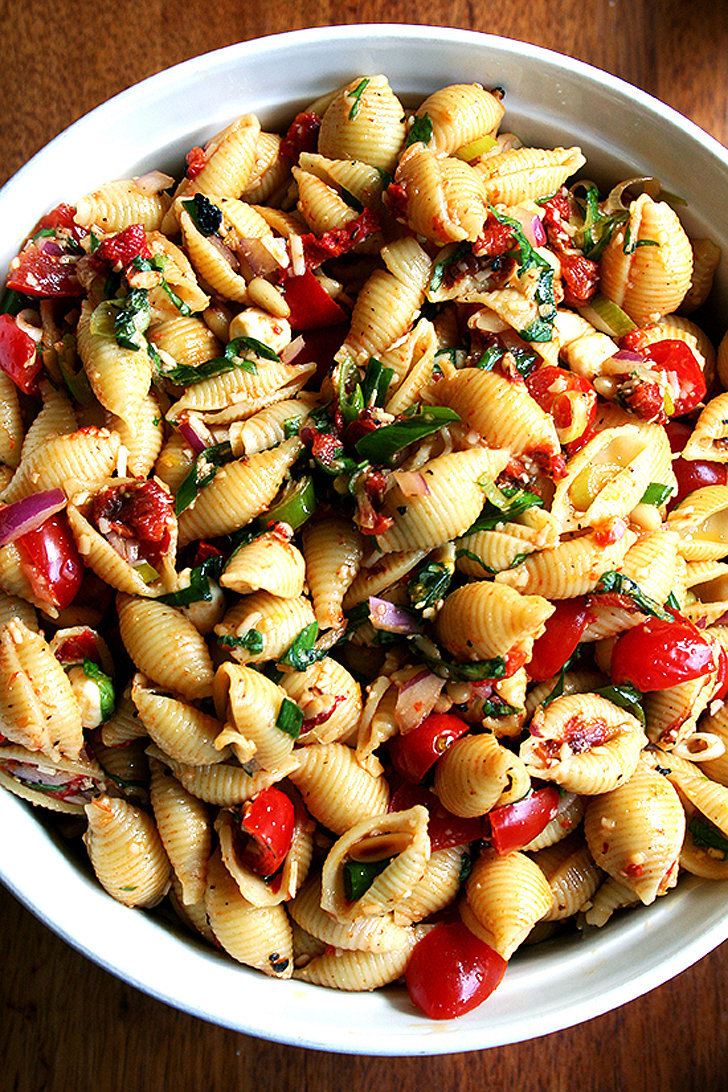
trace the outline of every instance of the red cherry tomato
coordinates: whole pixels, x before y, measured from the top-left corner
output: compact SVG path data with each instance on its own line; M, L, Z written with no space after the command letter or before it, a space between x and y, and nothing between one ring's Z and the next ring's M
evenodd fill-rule
M280 286L290 310L289 323L294 330L309 330L341 324L347 319L344 311L326 291L312 271L308 270L302 274L286 278Z
M421 781L424 775L451 744L470 729L470 725L455 715L434 713L427 717L415 728L405 734L394 737L390 744L390 755L395 768L406 780L417 783Z
M552 415L560 440L568 448L592 428L596 415L597 393L590 381L563 368L548 365L530 372L525 381L530 394L541 408Z
M668 503L668 511L672 509L690 493L703 486L724 485L728 483L728 467L722 463L706 460L687 460L678 458L673 460L672 466L677 480L677 492ZM672 453L677 454L682 452L693 430L691 426L679 421L671 420L665 425Z
M273 785L258 794L243 806L240 822L242 830L250 836L242 855L245 863L260 876L271 876L282 865L291 847L295 822L295 808L289 797Z
M503 855L523 848L542 832L548 824L557 814L560 796L556 788L549 786L532 792L524 798L513 803L494 808L487 814L490 822L492 844L498 854Z
M150 258L151 254L147 241L146 231L142 224L131 224L118 233L103 240L95 253L96 257L108 262L112 265L118 263L122 266L127 266L135 257Z
M554 613L546 620L544 633L534 643L531 659L525 668L533 681L543 681L555 675L574 652L589 622L591 616L587 604L586 597L582 596L557 601Z
M78 279L76 272L76 258L65 254L46 253L40 246L32 245L12 260L7 282L7 287L24 294L36 297L68 298L83 295L85 290Z
M93 503L93 517L97 527L104 525L105 531L112 531L123 538L133 540L138 544L140 556L150 564L156 567L168 548L170 541L170 526L173 521L173 503L169 492L152 479L110 487L97 494Z
M611 665L611 677L615 684L630 682L643 692L664 689L696 678L716 670L716 661L713 648L692 623L680 618L670 622L655 618L650 618L628 631L618 638L613 651Z
M0 367L22 392L34 395L38 393L38 383L37 378L42 369L42 362L37 350L36 342L23 330L18 326L16 318L8 314L0 314Z
M483 838L482 818L467 818L457 817L447 810L436 795L422 786L404 782L392 795L389 806L390 812L407 810L418 804L425 806L429 811L428 830L431 851L463 845Z
M691 426L680 421L671 419L664 425L669 441L672 454L675 454L682 452L693 430Z
M411 1000L431 1019L450 1019L470 1011L485 1001L501 982L508 963L492 948L473 934L462 922L443 923L437 925L418 942L414 949L405 973L407 989Z
M76 208L65 203L61 203L40 219L30 233L31 238L41 230L50 229L66 229L77 242L88 234L88 229L79 225L75 221Z
M60 512L48 518L40 527L15 539L15 545L19 553L23 569L30 582L35 596L41 600L61 609L70 605L80 588L84 572L83 564L64 512Z
M687 343L681 340L668 338L645 346L641 349L653 370L665 372L669 376L674 408L670 416L681 416L696 407L706 394L706 385L704 376L697 359Z
M724 701L728 692L728 658L724 649L719 646L717 650L717 672L716 689L711 700L719 700Z

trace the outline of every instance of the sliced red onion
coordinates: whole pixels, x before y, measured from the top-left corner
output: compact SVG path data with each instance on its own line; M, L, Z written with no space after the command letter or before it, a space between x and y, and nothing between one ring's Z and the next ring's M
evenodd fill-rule
M644 364L646 359L638 353L631 350L619 350L609 359L616 360L620 360Z
M546 234L540 219L538 216L520 209L510 210L511 216L521 225L524 235L529 243L533 246L537 247L543 245L546 241Z
M375 629L398 634L411 634L420 632L420 626L418 618L410 611L391 602L374 596L369 596L369 605L370 619Z
M395 719L403 735L419 725L432 711L446 682L425 668L405 684L399 692L395 707Z
M146 195L154 195L167 189L174 184L174 178L158 170L152 170L139 177L135 180L135 188Z
M60 256L64 253L62 248L55 240L47 240L42 243L41 249L43 253L54 256Z
M237 257L230 248L223 244L219 237L212 235L208 235L207 240L219 253L222 258L230 265L234 272L238 272L240 267L239 261Z
M282 363L287 364L291 362L302 350L305 346L305 341L302 335L299 335L294 339L281 351L280 358Z
M540 246L545 245L547 241L546 233L541 220L538 216L534 216L531 226L531 231L535 245Z
M39 527L51 516L65 507L67 498L61 489L55 489L34 494L0 508L0 546L14 541L19 537Z
M276 257L260 238L241 238L236 246L241 257L248 265L253 276L264 276L268 273L280 269L281 265Z
M207 435L206 437L202 431L203 426L198 429L189 419L182 419L177 422L177 429L196 454L201 454L211 443L206 427L204 431Z
M423 474L418 471L394 471L393 477L397 483L404 497L421 496L428 495L430 492L429 486Z

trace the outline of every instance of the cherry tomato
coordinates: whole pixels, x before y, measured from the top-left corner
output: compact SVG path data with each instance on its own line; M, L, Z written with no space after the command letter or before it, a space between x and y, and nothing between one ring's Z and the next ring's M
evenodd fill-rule
M37 378L42 369L42 362L37 350L36 342L23 330L18 326L16 318L8 314L0 314L0 367L22 392L34 395L38 393L38 385Z
M280 145L279 153L297 162L301 152L315 152L317 148L319 131L321 124L321 118L316 113L304 113L296 115Z
M44 216L37 222L30 234L31 238L41 230L62 228L70 232L74 239L79 240L88 234L88 229L79 225L75 221L75 208L65 203L61 203Z
M530 394L541 407L552 416L561 442L567 449L592 428L596 416L597 392L590 381L563 368L548 365L531 372L526 378L526 385Z
M103 240L95 253L96 257L108 262L112 265L119 263L122 267L128 265L135 257L150 258L151 252L147 243L146 231L142 224L131 224L118 233Z
M68 298L83 295L85 291L76 274L76 258L65 254L46 253L40 246L32 245L12 260L7 280L7 287L24 294L36 297L45 297Z
M492 844L498 854L503 855L523 848L542 832L548 824L557 814L560 796L556 788L549 786L530 792L526 797L513 803L494 808L487 814L490 822Z
M668 501L668 512L690 493L703 486L722 485L728 484L728 467L722 463L706 460L687 460L678 457L671 462L678 484L677 493ZM671 420L665 425L672 453L677 454L681 453L693 431L691 426L679 421Z
M425 806L429 811L428 830L431 851L463 845L483 838L482 818L467 818L457 817L447 810L436 795L422 786L404 782L392 795L388 810L392 812L406 810L418 804Z
M470 730L470 725L459 717L448 713L444 714L434 713L427 717L415 728L405 734L394 737L390 743L390 754L394 767L406 780L417 783L421 781L425 774L454 741Z
M485 1001L501 982L508 963L492 948L473 934L462 922L442 923L437 925L416 944L404 975L410 1000L432 1019L450 1019L470 1011Z
M64 512L59 512L52 516L39 527L15 539L15 545L19 553L23 569L30 582L35 596L41 600L61 609L70 605L80 588L84 572L83 564Z
M719 700L724 701L728 692L728 656L723 648L720 645L717 649L717 672L716 689L711 700Z
M97 494L93 503L93 516L97 527L101 527L101 520L105 521L105 533L109 530L126 539L133 539L139 544L141 556L152 566L156 566L168 548L170 540L170 527L173 516L173 504L170 494L157 482L150 479L110 487Z
M673 621L650 618L620 636L614 647L611 664L611 677L615 684L630 682L643 692L665 689L717 670L713 648L692 623L679 618Z
M591 616L585 596L575 598L558 600L555 605L555 612L546 620L544 633L534 643L530 662L525 666L531 679L538 682L548 679L555 675L574 652L589 622Z
M682 452L693 430L691 426L677 420L671 419L664 426L669 440L671 451L674 455Z
M641 349L653 370L665 372L671 380L673 410L670 416L681 416L696 407L706 394L706 385L704 376L697 359L687 343L681 340L668 338L645 346Z
M294 330L308 330L337 325L343 323L346 318L344 311L326 291L311 270L307 270L303 274L286 278L280 286L290 310L289 322Z
M240 821L241 829L250 836L242 855L247 865L260 876L271 876L282 865L291 847L295 822L295 808L289 797L273 785L260 792L243 806Z

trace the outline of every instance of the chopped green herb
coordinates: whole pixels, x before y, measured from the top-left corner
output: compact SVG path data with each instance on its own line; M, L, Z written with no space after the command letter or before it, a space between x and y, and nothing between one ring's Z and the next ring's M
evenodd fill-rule
M303 712L299 706L289 698L285 697L282 702L276 721L276 727L294 739L299 737L304 718Z
M125 301L114 317L114 333L118 346L137 351L143 344L140 340L140 336L148 327L151 316L151 309L148 298L148 292L144 289L131 289Z
M544 263L539 275L534 295L534 300L538 306L538 313L539 317L526 328L519 331L521 337L528 342L543 342L550 341L553 336L553 327L556 314L556 307L554 291L554 270L548 263ZM540 256L535 256L540 263Z
M446 424L460 419L459 415L447 406L423 406L416 407L414 413L366 434L359 438L355 445L357 453L374 464L381 465L385 464L404 447L437 431Z
M98 248L101 244L101 241L92 230L89 234L89 253L93 254Z
M639 503L653 505L659 508L669 498L674 491L672 487L658 483L653 482L648 485Z
M461 857L460 869L458 878L460 886L464 884L472 872L473 864L472 858L469 852L464 852Z
M316 650L314 646L318 633L318 626L316 622L312 622L301 631L278 662L283 665L290 667L298 671L304 671L314 663L324 658L327 654L327 650Z
M410 578L407 584L407 596L412 607L419 611L434 607L445 596L454 574L454 565L436 561L432 561L427 563Z
M462 242L455 247L446 257L435 263L428 288L429 292L435 292L441 288L445 272L448 267L462 259L466 255L472 252L469 242Z
M175 512L177 516L192 504L201 489L212 481L220 466L232 458L232 449L230 443L226 441L219 444L211 446L197 456L188 475L182 481L177 491L175 502Z
M623 244L622 250L625 255L631 255L638 247L651 246L659 247L660 243L656 240L647 239L632 241L629 223L625 229Z
M298 435L303 419L299 414L299 416L288 418L283 422L284 438L288 439L294 436Z
M114 713L115 703L115 693L112 679L92 660L84 658L82 666L85 677L95 682L98 688L101 720L105 721Z
M407 640L417 651L418 655L429 668L439 677L454 681L478 681L503 678L506 673L506 662L504 658L499 656L487 660L464 663L459 663L445 659L440 652L429 639L423 638L418 634L409 635Z
M637 583L625 574L614 571L610 571L601 575L593 594L597 595L613 593L626 596L633 601L635 605L642 613L671 622L673 616L642 591Z
M492 345L486 348L478 359L472 366L481 370L492 371L496 364L504 357L506 351L501 345Z
M235 648L242 648L253 653L258 653L263 651L264 645L264 639L262 634L256 629L250 629L243 636L227 635L218 636L217 640L220 645L224 647Z
M355 902L362 897L372 885L377 876L384 871L394 858L389 857L376 861L361 861L349 860L345 862L342 871L345 898L350 902Z
M486 501L480 515L473 525L460 537L464 538L479 531L491 530L499 524L510 521L527 510L536 507L543 507L543 499L536 494L518 487L505 485L502 489L495 488L495 493L489 490L490 496Z
M19 293L12 289L6 288L0 299L0 313L6 314L17 315L26 305L25 298Z
M680 610L680 605L678 600L673 591L671 591L665 602L665 606L673 608L675 610Z
M257 375L258 371L256 361L242 355L246 351L262 359L280 362L280 357L268 346L254 338L241 336L232 340L226 345L223 357L213 358L197 366L178 364L172 369L162 369L162 375L177 385L189 386L206 379L238 369Z
M626 684L611 685L596 689L594 692L633 715L645 728L646 722L645 714L641 704L643 694L633 684L625 683Z
M364 91L371 81L369 78L363 78L354 90L348 93L347 97L354 100L349 112L348 120L354 120L358 113L361 103L361 97Z
M718 850L723 860L728 859L728 840L716 826L696 813L688 824L688 829L696 846L700 848Z
M433 131L433 123L426 111L422 116L416 116L406 138L406 148L415 143L422 142L425 146L431 139Z
M193 603L202 601L209 602L213 599L213 590L211 586L211 579L218 580L225 560L222 555L214 555L205 559L201 564L190 571L188 586L160 597L159 601L177 607L187 606Z

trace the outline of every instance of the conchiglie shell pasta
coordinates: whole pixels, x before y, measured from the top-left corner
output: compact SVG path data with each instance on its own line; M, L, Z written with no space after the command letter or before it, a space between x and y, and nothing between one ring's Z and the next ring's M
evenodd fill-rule
M305 564L304 557L296 546L275 532L267 532L235 551L227 563L220 579L220 585L243 595L262 589L281 598L299 597L302 593L305 580Z
M588 802L584 822L585 835L596 864L633 891L644 905L648 905L675 883L677 876L677 862L685 832L685 815L677 793L665 777L640 762L627 783Z
M276 884L270 884L246 866L239 853L239 841L235 836L236 824L231 813L226 811L220 813L215 825L219 836L222 859L226 867L235 880L243 897L256 906L273 906L293 899L306 880L313 853L313 831L316 825L305 813L304 809L297 806L292 841L284 863L276 877Z
M437 153L451 154L464 146L470 145L479 138L496 132L504 115L504 108L500 99L477 84L453 84L440 89L427 97L417 110L417 117L429 116L432 124L432 135L427 145L429 149Z
M386 554L370 562L365 562L347 591L343 601L343 610L348 610L352 607L365 601L371 595L376 596L381 592L395 584L412 570L428 554L425 548Z
M318 150L321 155L336 159L359 160L392 173L397 157L405 138L404 109L391 89L385 75L375 75L368 77L356 77L337 93L323 115L319 133Z
M728 838L728 787L713 781L702 772L701 764L696 764L673 753L658 752L649 756L650 764L668 779L683 797Z
M317 153L302 152L299 156L299 164L302 169L316 176L341 192L353 195L364 207L375 208L381 206L381 195L385 185L385 176L375 167L361 161L354 160L330 159Z
M274 394L298 381L304 381L312 372L311 366L296 366L258 359L254 362L255 372L238 369L191 384L168 412L168 419L174 421L185 412L194 411L206 414L240 404L241 417L249 417L271 402L275 401Z
M546 826L543 831L522 848L527 852L536 852L558 843L569 836L580 824L584 814L585 806L583 799L574 793L567 791L560 795L557 814Z
M226 726L218 740L218 744L230 743L241 761L246 762L254 757L259 767L265 770L277 770L292 750L294 742L292 736L276 725L285 693L283 689L256 670L237 664L224 664L216 671L213 692L216 711Z
M142 724L153 741L169 756L184 764L201 766L223 761L229 752L215 748L214 741L222 730L222 724L208 713L176 698L156 692L147 682L143 675L137 674L134 679L131 696Z
M601 696L590 694L565 696L554 699L545 709L537 709L530 724L530 736L521 745L520 756L532 776L552 781L573 792L591 795L610 791L630 778L636 767L640 752L647 745L647 739L636 718Z
M406 196L405 214L408 226L415 233L438 245L467 240L474 241L481 233L489 209L486 190L477 171L459 159L439 156L421 144L415 143L401 156L395 176L395 182L403 188Z
M96 397L103 407L116 416L132 424L141 405L149 390L152 376L152 362L145 348L130 349L119 346L114 337L92 331L93 307L85 300L82 309L77 334L78 349L89 382Z
M291 438L274 449L228 463L218 471L211 483L201 489L192 505L181 513L179 520L180 546L202 537L214 537L240 529L266 510L277 493L286 474L297 458L301 445L297 438Z
M499 800L505 787L509 768L510 753L500 745L494 735L487 733L480 735L467 735L454 742L437 761L435 768L434 790L447 810L461 817L469 818L486 814Z
M681 312L686 313L691 312L701 306L707 299L713 286L715 273L721 260L721 250L710 238L694 238L690 240L693 253L693 271L691 285L681 303Z
M296 702L304 713L303 734L298 740L304 744L333 742L348 739L357 727L362 710L361 688L358 682L344 667L331 657L327 656L304 671L296 671L285 674L280 683L290 698Z
M102 428L88 428L69 435L52 437L40 448L33 449L27 459L23 460L6 490L3 499L8 502L20 499L33 493L60 488L70 497L81 489L95 490L113 473L119 449L119 435Z
M356 211L341 198L335 190L314 174L294 167L292 173L298 185L298 209L313 232L322 234L330 230L342 227L357 216Z
M569 176L575 173L586 161L579 147L546 149L525 147L507 150L485 157L474 166L483 180L488 201L494 204L511 206L551 194L559 190Z
M52 761L38 752L30 751L23 747L6 743L0 747L0 786L20 798L45 809L72 815L83 815L85 804L94 797L108 790L108 782L97 760L80 757L76 760L58 759Z
M151 907L160 902L169 888L171 877L171 868L153 819L150 815L126 801L103 795L85 806L88 824L84 840L94 872L104 888L113 898L127 906Z
M76 432L78 425L75 410L65 392L52 386L50 382L41 382L40 388L44 406L29 426L22 441L22 457L27 459L35 449L41 448L51 437Z
M560 354L574 373L590 380L602 373L602 365L618 351L618 346L607 334L597 330L582 316L574 312L558 309L555 317L554 324L559 340Z
M507 960L524 940L532 928L551 908L553 899L549 883L538 865L523 853L516 852L500 857L492 850L484 850L476 862L465 888L466 896L460 907L462 919L471 930Z
M158 229L170 204L170 197L164 193L148 194L137 187L135 179L110 182L76 201L75 222L84 227L95 227L106 233L116 233L133 224L142 224L147 231Z
M256 453L270 448L290 437L292 430L298 431L306 419L314 403L314 397L303 392L299 397L285 399L261 410L243 421L233 422L230 427L229 438L233 453L237 457Z
M286 913L281 906L255 907L243 898L234 880L223 864L220 855L216 850L209 862L205 904L209 922L216 939L229 955L239 962L256 968L273 977L290 978L293 967L292 934Z
M616 229L602 256L600 263L601 291L609 299L615 302L639 325L648 325L678 308L691 283L693 257L689 240L675 212L664 202L656 203L644 193L631 204L629 223Z
M18 398L18 389L12 381L4 371L0 377L0 462L14 470L19 464L23 439L23 425Z
M296 755L291 755L283 761L276 771L258 771L250 775L239 765L223 763L207 766L192 766L178 762L166 755L154 743L147 747L147 754L169 767L174 775L189 793L207 803L219 807L230 807L245 802L269 786L285 779L297 766Z
M720 560L726 555L728 540L728 486L715 485L699 488L692 492L668 515L667 525L679 535L681 555L689 562Z
M187 193L199 192L220 197L238 198L250 180L255 167L261 125L253 114L245 114L238 118L205 144L205 162Z
M358 572L364 552L363 536L349 521L334 517L327 517L320 520L308 522L303 531L303 548L305 560L307 581L313 601L316 620L322 630L340 626L344 620L342 605L345 594Z
M425 874L410 895L398 901L393 912L395 923L404 925L420 921L444 908L454 901L459 892L464 858L468 858L467 847L450 847L432 852L425 869Z
M513 523L504 522L495 529L476 532L458 539L456 543L456 564L459 571L470 577L477 579L514 567L528 555L539 549L556 546L559 536L556 527L552 525L536 530Z
M534 639L543 634L545 621L554 611L552 604L540 596L524 596L510 588L487 581L476 581L465 585L448 595L436 619L436 634L443 644L459 661L480 660L518 650L530 654Z
M218 295L224 299L244 303L248 300L247 284L244 278L234 271L224 255L197 229L188 212L182 211L180 215L180 224L183 239L196 273Z
M137 478L146 478L152 469L161 451L164 440L164 433L161 408L155 394L151 390L139 405L135 419L131 422L110 414L107 418L107 427L117 433L127 453L127 472Z
M67 758L77 760L84 743L81 711L66 673L41 634L29 629L19 618L12 618L0 632L0 721L4 738L33 751L38 751L53 759Z
M357 764L354 751L342 744L336 743L316 744L297 750L298 767L289 774L290 778L299 790L310 813L327 828L338 834L342 834L363 817L385 814L389 800L389 791L386 779L370 775Z
M281 658L301 631L314 622L315 618L311 604L306 597L281 598L263 590L239 600L225 615L222 620L215 628L215 632L219 637L240 638L254 630L262 639L262 648L258 651L252 651L241 644L234 643L228 648L233 658L243 663L258 663Z
M35 608L31 603L20 597L0 592L0 630L13 618L20 620L27 628L35 632L41 632Z
M542 920L547 921L558 921L569 917L576 913L587 900L591 899L599 885L601 873L594 863L588 847L580 837L575 836L541 850L533 858L547 878L553 894L553 903L551 909Z
M195 904L205 896L207 865L212 849L212 826L207 809L203 803L186 791L176 779L167 773L162 764L152 761L150 765L151 771L151 801L159 834L168 857L180 882L182 890L182 900L185 905Z
M162 321L149 328L147 334L149 341L169 355L178 363L190 366L196 366L210 359L220 356L222 352L222 346L212 330L198 317L177 315Z
M195 458L195 453L179 433L173 432L164 443L154 467L155 476L169 487L171 492L176 493L179 486L191 469Z
M611 917L616 910L638 905L639 901L630 887L613 877L608 877L598 889L591 901L584 905L584 920L587 925L598 927L603 927Z
M153 258L160 259L164 267L163 274L159 271L137 273L132 275L133 284L149 288L149 299L152 311L152 326L166 318L180 317L180 310L161 286L162 277L192 312L203 312L208 306L211 299L198 283L194 269L184 251L164 235L157 231L148 233L147 239Z
M565 541L552 549L533 554L515 568L496 574L495 581L510 586L525 594L537 594L552 599L570 598L594 591L602 573L620 568L624 556L638 538L634 532L627 531L621 539L605 547L594 535L587 535Z
M430 844L427 832L428 812L421 804L407 810L361 820L348 830L330 849L322 868L322 885L321 908L343 923L359 917L378 916L394 909L399 901L409 895L423 877L430 854ZM362 896L351 903L346 899L343 869L348 860L373 862L387 859L392 858Z
M728 393L723 393L709 401L702 411L682 453L682 457L690 461L697 460L708 460L721 463L728 463Z
M408 930L407 944L402 948L381 953L360 951L326 952L315 957L304 966L295 970L294 979L346 991L360 991L376 989L395 981L403 975L415 945L428 929L428 926L416 926Z
M393 525L378 537L378 545L383 552L397 552L421 548L433 548L461 534L474 522L481 510L484 497L479 481L482 477L494 480L508 462L508 452L475 447L461 452L455 452L437 457L420 468L430 490L427 494L406 498L397 485L387 493L383 513L393 519Z
M118 594L117 605L121 637L129 654L139 671L158 684L192 701L212 695L213 667L205 641L190 621L177 609L157 601Z
M453 378L440 380L435 387L438 404L448 405L458 413L462 421L479 433L491 447L508 449L514 455L537 453L542 456L560 455L560 445L552 417L543 410L528 392L525 384L513 381L498 373L474 368L466 368L458 371Z
M281 137L276 133L260 132L257 139L255 165L240 196L243 201L259 203L275 197L276 193L288 180L288 165L285 159L280 153Z
M342 923L321 907L321 880L317 875L307 882L288 907L292 919L309 934L329 945L340 949L379 953L399 951L407 946L411 930L403 926L395 924L392 915L388 913L372 917L361 917Z

